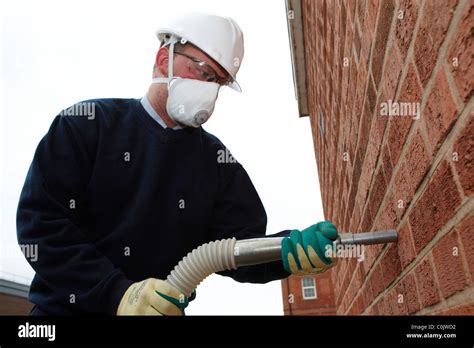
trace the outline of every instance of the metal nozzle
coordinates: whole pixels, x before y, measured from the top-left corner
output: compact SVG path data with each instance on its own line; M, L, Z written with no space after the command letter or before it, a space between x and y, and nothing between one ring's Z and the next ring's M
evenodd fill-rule
M275 237L273 238L257 238L237 241L234 248L234 254L235 262L238 267L243 266L260 264L274 261L281 260L281 242L284 237ZM380 244L395 242L397 241L397 230L385 230L383 231L379 231L359 233L345 233L339 234L339 238L333 243L337 244L348 245L361 244L365 245Z
M378 231L359 233L346 233L340 234L338 239L336 242L344 245L351 244L362 244L367 245L388 243L392 242L396 242L398 238L396 230L386 230L382 231Z

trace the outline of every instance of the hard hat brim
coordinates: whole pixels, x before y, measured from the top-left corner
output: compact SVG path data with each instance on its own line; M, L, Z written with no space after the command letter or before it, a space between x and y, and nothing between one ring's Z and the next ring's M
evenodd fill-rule
M234 80L234 81L228 86L232 89L240 93L242 93L242 90L238 82Z

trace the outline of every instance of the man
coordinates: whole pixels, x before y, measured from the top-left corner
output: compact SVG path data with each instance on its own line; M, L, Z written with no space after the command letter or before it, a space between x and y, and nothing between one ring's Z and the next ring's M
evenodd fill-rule
M56 117L47 133L38 146L20 198L17 220L18 240L21 245L39 245L37 262L29 262L36 272L28 298L36 305L33 314L183 315L188 300L163 280L183 256L201 244L214 240L233 237L240 239L264 237L266 228L266 214L258 195L242 165L234 161L219 161L219 154L228 149L215 137L200 127L212 114L219 89L224 85L240 91L236 78L244 52L242 31L233 19L210 15L189 15L156 32L162 44L156 56L152 84L143 99L98 99L79 103ZM334 264L324 253L327 245L337 238L336 227L326 220L301 231L295 230L282 242L282 261L219 273L241 282L263 283L284 278L294 273L322 272ZM70 110L80 110L84 104L93 105L94 117L72 117ZM283 231L273 236L287 236L290 231Z

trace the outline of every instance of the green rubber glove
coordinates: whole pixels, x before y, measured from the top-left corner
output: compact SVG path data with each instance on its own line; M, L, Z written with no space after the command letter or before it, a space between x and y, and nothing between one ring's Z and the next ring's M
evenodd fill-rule
M322 221L307 228L302 231L296 230L292 230L289 237L284 238L281 245L282 259L285 270L293 274L300 275L323 272L337 263L337 259L326 253L328 244L334 252L333 243L338 237L338 233L334 224L329 221Z

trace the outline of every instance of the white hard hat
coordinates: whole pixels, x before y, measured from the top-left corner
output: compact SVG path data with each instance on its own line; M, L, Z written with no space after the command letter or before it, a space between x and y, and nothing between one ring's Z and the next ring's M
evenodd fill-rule
M225 69L232 79L230 87L240 92L241 88L235 79L243 58L244 50L243 33L238 25L233 19L210 14L198 14L194 13L185 15L173 20L167 25L158 29L156 33L160 42L164 42L169 35L173 35L184 42L188 41L197 47L211 57Z

